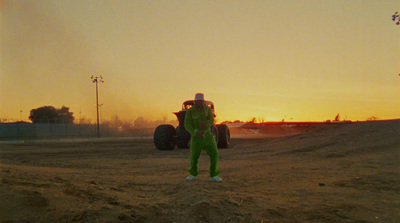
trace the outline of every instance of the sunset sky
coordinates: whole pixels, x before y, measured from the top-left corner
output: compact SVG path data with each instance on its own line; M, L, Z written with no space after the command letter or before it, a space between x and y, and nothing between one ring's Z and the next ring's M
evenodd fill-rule
M190 0L173 1L167 0L67 0L0 0L1 19L0 102L0 119L28 120L30 110L47 105L59 108L64 105L70 108L76 118L85 117L94 121L96 117L95 86L90 80L91 75L102 76L105 81L99 87L99 101L103 120L109 120L116 115L121 119L134 120L141 115L149 120L174 119L172 112L180 110L182 102L193 98L195 93L203 92L207 100L215 102L218 123L229 119L246 121L254 117L268 121L323 121L334 118L338 114L350 120L365 120L372 116L382 119L400 118L400 28L390 19L394 12L400 11L400 0L218 0L214 1Z

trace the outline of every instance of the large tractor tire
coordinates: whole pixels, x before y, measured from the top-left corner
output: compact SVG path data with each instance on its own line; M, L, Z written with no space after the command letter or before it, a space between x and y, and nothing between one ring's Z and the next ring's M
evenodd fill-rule
M175 128L171 125L164 124L166 125L159 125L155 130L153 138L156 148L160 150L172 150L175 148L176 142L176 132Z
M191 136L189 132L181 126L178 126L176 129L177 135L176 144L178 148L188 148L190 147L189 144Z
M223 124L219 124L221 125L217 125L218 133L218 140L217 144L219 148L227 148L229 146L230 140L230 131L227 125Z

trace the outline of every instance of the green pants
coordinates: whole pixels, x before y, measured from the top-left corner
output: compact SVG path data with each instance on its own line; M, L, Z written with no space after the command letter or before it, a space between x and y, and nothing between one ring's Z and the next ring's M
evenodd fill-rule
M198 176L198 160L200 156L203 149L206 151L210 158L210 177L218 176L220 172L218 169L218 165L219 155L216 143L211 133L209 132L207 133L206 133L204 137L199 137L193 136L191 137L190 150L190 166L189 173L194 176Z

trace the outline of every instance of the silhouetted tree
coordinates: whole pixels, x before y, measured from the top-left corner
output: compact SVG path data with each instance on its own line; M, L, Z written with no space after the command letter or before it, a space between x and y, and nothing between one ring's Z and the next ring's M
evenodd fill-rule
M335 118L334 120L338 122L339 120L340 122L340 114L338 113Z
M140 128L145 128L147 125L147 123L145 119L143 118L145 117L139 116L134 122L135 127Z
M257 120L254 116L252 119L247 122L252 123L256 123L256 119Z
M34 123L73 123L74 119L73 114L74 113L70 112L68 107L62 106L62 108L58 109L52 106L43 106L38 108L30 110L30 114L29 119Z
M89 118L87 118L84 116L80 118L78 123L81 124L92 124L92 120Z
M59 109L57 109L58 117L59 121L62 123L73 123L74 119L73 112L70 112L68 107L63 106Z

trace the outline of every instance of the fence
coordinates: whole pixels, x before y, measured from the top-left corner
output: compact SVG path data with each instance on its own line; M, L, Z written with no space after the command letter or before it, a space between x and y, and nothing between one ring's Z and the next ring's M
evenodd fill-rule
M76 137L93 137L97 136L97 125L93 124L76 124L54 123L34 123L36 124L28 123L0 123L0 140L16 139L31 138L53 138ZM122 131L117 129L113 129L105 124L100 126L100 136L150 136L153 134L154 128L132 129L128 131Z

